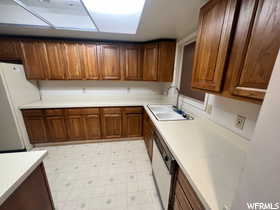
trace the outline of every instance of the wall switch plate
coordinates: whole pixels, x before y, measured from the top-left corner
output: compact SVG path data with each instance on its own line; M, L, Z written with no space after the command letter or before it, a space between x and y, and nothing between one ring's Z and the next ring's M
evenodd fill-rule
M235 122L235 127L242 130L244 126L246 119L246 117L239 115L238 114Z

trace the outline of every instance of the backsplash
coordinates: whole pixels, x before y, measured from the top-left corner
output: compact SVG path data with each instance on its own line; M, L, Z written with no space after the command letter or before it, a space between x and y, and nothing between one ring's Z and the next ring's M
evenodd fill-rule
M249 140L251 139L253 134L256 123L261 106L261 105L254 104L237 100L235 100L209 94L207 105L209 108L209 105L213 107L211 113L207 113L206 110L202 110L195 107L186 102L186 99L180 98L180 105L184 111L193 113L199 116L205 117L224 127L229 129L241 136ZM235 127L235 121L238 114L247 118L246 119L243 129L241 130Z
M109 96L113 97L124 96L130 96L134 97L149 96L161 95L165 92L169 85L169 83L149 82L138 82L132 81L134 82L121 81L123 82L117 81L118 82L112 81L40 81L39 83L40 91L42 99L46 99L53 98L59 96L82 96L80 97L87 96Z

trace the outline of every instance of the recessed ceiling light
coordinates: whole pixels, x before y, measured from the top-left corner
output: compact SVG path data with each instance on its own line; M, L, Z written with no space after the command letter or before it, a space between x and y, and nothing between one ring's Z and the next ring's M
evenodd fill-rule
M136 14L142 11L144 6L145 0L84 0L85 3L89 10L96 13L103 14L112 14L123 15L121 14L127 15L132 14Z

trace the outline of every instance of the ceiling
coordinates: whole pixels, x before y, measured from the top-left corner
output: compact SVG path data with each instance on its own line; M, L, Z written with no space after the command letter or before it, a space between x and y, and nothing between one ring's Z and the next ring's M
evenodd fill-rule
M49 28L40 28L6 25L0 25L0 34L5 35L20 35L33 36L56 37L87 39L102 39L115 40L138 41L144 41L163 38L173 38L180 39L195 31L197 26L198 21L199 9L207 0L146 0L146 1L138 29L136 34L126 34L108 33L89 31L67 30L63 30L61 29L57 30Z

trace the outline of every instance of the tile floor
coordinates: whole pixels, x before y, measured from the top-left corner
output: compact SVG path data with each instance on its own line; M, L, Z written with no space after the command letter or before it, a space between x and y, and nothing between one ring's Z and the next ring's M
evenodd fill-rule
M151 164L143 141L129 141L102 143L83 144L77 145L55 146L36 148L33 150L48 150L48 156L45 158L44 163L55 205L57 210L129 210L162 210L151 172Z

